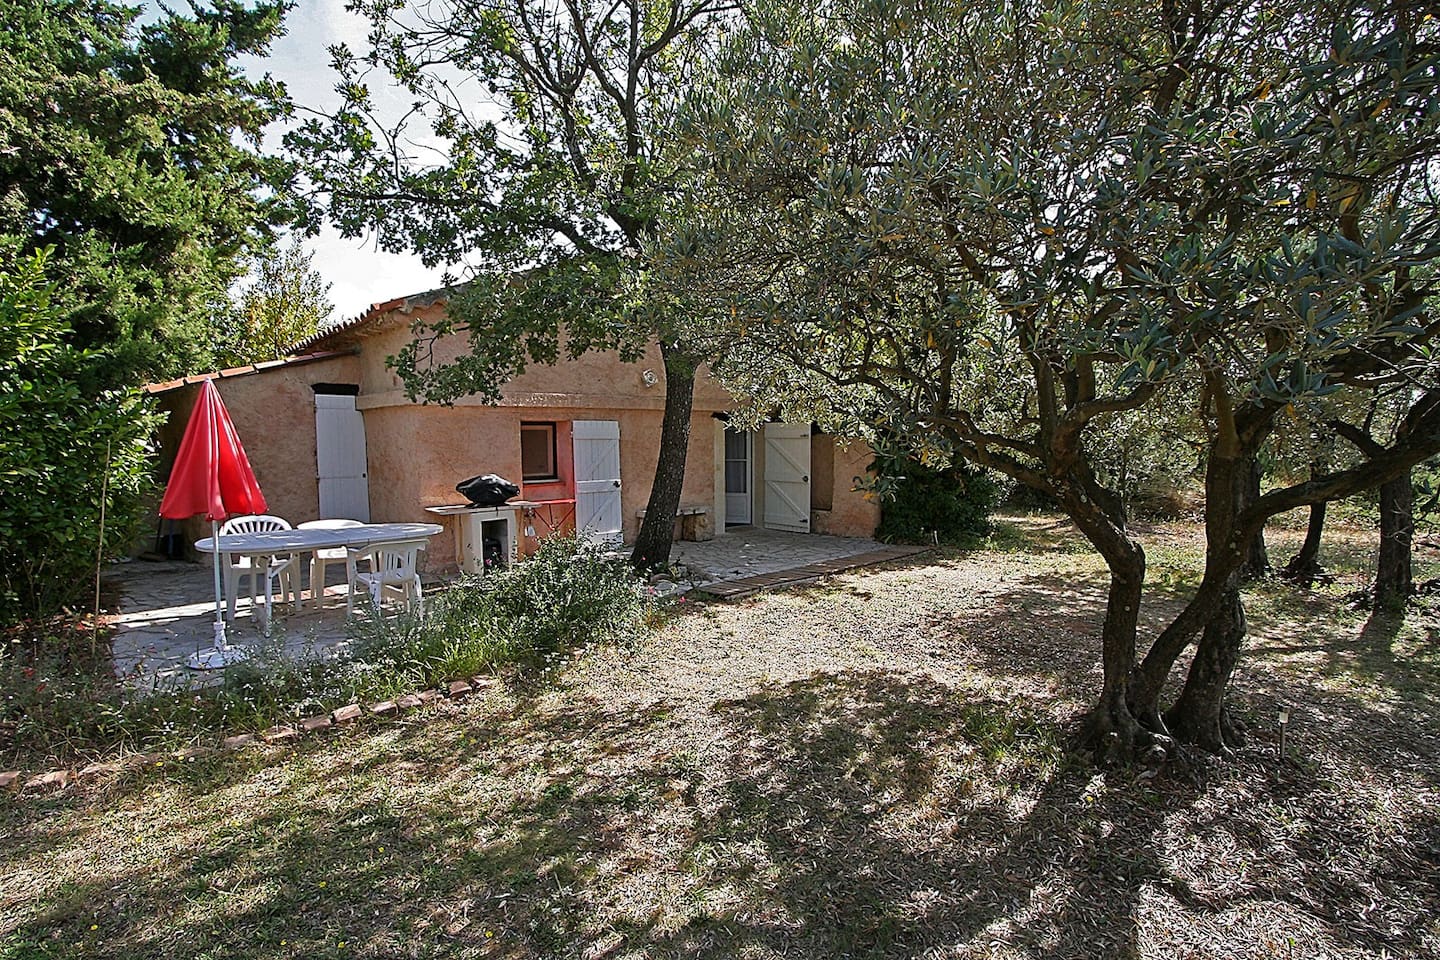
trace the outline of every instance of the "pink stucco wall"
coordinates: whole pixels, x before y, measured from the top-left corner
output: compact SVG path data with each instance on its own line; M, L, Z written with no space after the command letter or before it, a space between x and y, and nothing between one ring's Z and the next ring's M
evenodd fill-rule
M503 387L503 406L591 408L663 409L664 371L658 349L652 346L644 358L634 363L623 363L617 353L596 351L553 365L533 365ZM438 316L444 306L435 304L408 314L396 314L370 327L355 341L360 348L362 409L407 403L398 375L386 367L386 359L398 353L412 338L410 326L415 321ZM709 412L729 410L734 401L720 385L702 371L695 384L694 411ZM451 336L438 341L433 349L436 362L448 361L471 349L464 336ZM487 406L477 397L458 399L457 406ZM653 375L656 383L647 383L646 371Z
M635 364L622 362L617 354L596 352L552 366L534 366L505 386L498 406L465 397L451 407L411 403L385 361L409 341L413 315L396 312L330 347L356 350L353 354L216 380L274 513L296 523L318 516L313 383L357 383L357 406L364 419L371 519L376 522L436 520L424 508L462 502L453 485L474 474L493 472L521 483L520 423L556 422L560 480L550 484L524 484L524 498L538 500L574 496L568 425L575 420L615 420L620 426L623 524L626 540L633 540L648 499L657 458L664 399L664 367L655 348ZM682 506L717 507L718 426L712 414L732 408L734 400L704 372L697 380ZM879 521L879 507L851 489L853 476L862 474L871 457L864 444L836 442L831 465L833 495L829 510L815 510L811 528L818 533L869 537ZM170 462L198 387L186 386L160 394L161 405L176 412L162 434L163 457ZM457 561L453 522L433 541L425 564L432 568L450 568ZM444 360L470 348L462 336L437 343L436 357ZM420 317L444 308L434 304L419 311ZM204 535L197 523L187 533Z
M410 321L443 308L435 305L417 313L380 323L360 340L361 393L357 405L364 414L369 455L372 512L376 519L427 520L424 507L462 502L454 483L475 474L493 472L521 483L520 423L537 421L556 422L562 480L557 484L524 484L525 499L573 498L573 466L569 466L569 424L575 420L614 420L620 424L623 534L630 541L639 529L638 513L648 502L656 461L664 400L664 369L656 349L637 363L623 363L616 353L595 352L551 366L534 365L504 387L500 405L487 405L477 398L461 398L454 407L412 404L404 395L398 377L384 362L410 340ZM683 504L708 505L715 501L711 414L732 404L728 394L706 375L697 380ZM429 563L451 564L457 560L453 522L432 544ZM437 343L436 360L451 359L470 346L461 336ZM647 384L646 370L657 382Z
M359 357L343 356L215 379L215 385L229 413L268 504L269 512L295 523L318 518L319 508L313 383L359 383ZM170 415L159 433L159 480L165 483L200 388L198 384L183 386L157 394L158 406ZM187 543L209 534L208 523L197 519L183 525Z
M616 420L620 426L622 505L625 538L630 541L638 530L637 513L646 507L657 456L662 411L644 409L551 407L539 414L533 408L464 406L450 407L410 405L371 407L364 411L370 467L370 499L373 519L392 521L433 521L424 507L464 502L453 488L458 481L479 473L495 473L520 482L520 422L553 420L567 427L574 420ZM709 414L694 415L682 503L702 505L714 503L713 466ZM453 522L432 543L427 563L447 566L457 561ZM526 499L573 497L573 491L558 489L566 484L524 485Z
M814 533L844 536L872 536L879 524L881 508L879 502L867 499L863 493L852 489L857 478L864 477L874 456L867 444L859 441L835 440L831 465L833 492L830 510L812 509L811 529Z

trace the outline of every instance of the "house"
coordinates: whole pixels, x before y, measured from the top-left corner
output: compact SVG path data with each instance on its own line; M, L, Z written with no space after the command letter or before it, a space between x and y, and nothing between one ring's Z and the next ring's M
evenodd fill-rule
M444 290L390 300L308 339L289 358L146 387L171 415L160 437L162 470L169 469L201 381L213 379L228 408L273 513L295 522L328 517L383 521L435 521L431 508L462 503L455 483L479 473L497 473L522 485L521 499L538 504L527 514L521 550L551 530L579 528L601 538L630 541L634 538L650 494L663 412L663 370L657 350L634 364L600 351L550 366L535 365L506 385L498 406L467 397L450 406L414 404L405 396L400 379L385 363L410 339L413 321L436 317L447 305ZM704 372L696 381L691 438L681 502L687 534L702 539L742 524L816 534L871 536L879 520L879 507L851 487L872 460L865 444L839 440L802 424L771 423L752 433L730 429L724 419L734 400ZM446 533L433 541L426 563L433 568L453 567L461 558L460 525L447 522ZM438 342L438 359L469 349L463 335ZM180 531L187 541L205 533L192 523Z

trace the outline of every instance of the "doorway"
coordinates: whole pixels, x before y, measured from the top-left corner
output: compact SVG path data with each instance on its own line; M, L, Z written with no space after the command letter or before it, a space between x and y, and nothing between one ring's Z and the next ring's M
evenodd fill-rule
M740 431L726 426L724 434L725 521L727 526L752 524L753 520L752 478L753 474L753 434L747 431Z
M356 408L356 396L352 393L315 392L316 444L319 518L340 518L369 522L368 475L366 443L363 416Z

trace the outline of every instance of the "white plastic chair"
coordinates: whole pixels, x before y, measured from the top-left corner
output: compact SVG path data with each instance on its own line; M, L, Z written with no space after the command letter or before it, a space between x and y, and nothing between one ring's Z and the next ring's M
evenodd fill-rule
M352 552L344 547L337 547L312 551L308 572L311 596L318 610L323 607L327 565L331 562L342 561L346 562L347 578L347 592L353 594L354 584L357 572L356 564L358 558L351 556ZM298 529L343 529L364 526L362 522L350 519L324 519L299 523ZM347 595L347 610L352 600Z
M375 612L379 614L385 594L397 595L405 600L407 607L413 603L418 614L423 616L423 605L421 581L418 571L418 554L428 548L428 538L375 543L350 551L354 562L364 555L369 557L371 571L354 573L352 581L352 588L347 599L347 617L353 613L353 597L356 589L362 589L370 596Z
M298 594L293 588L292 576L293 556L271 557L262 569L251 556L235 556L225 552L223 559L225 570L225 588L229 620L234 621L236 612L236 599L241 579L250 579L252 610L261 592L261 577L265 577L265 617L268 625L270 613L271 593L270 584L278 580L281 589L280 596L282 603L288 595L298 601ZM247 515L230 519L220 527L220 535L257 533L292 529L291 524L282 518L266 515Z

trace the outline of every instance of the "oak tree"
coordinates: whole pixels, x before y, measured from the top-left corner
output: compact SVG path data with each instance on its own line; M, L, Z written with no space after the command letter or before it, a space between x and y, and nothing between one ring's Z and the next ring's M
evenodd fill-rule
M497 400L501 386L531 363L547 363L595 349L613 349L632 359L656 342L663 362L665 395L659 458L646 515L634 548L634 560L646 566L666 563L684 475L695 375L709 353L683 298L652 291L642 247L656 237L679 167L672 124L713 30L729 9L727 0L591 1L489 0L408 8L392 0L365 0L356 5L374 25L367 51L333 50L344 104L328 117L313 119L290 136L331 218L347 236L374 232L382 248L415 250L428 265L451 268L459 285L442 320L415 328L416 340L393 361L413 398L446 403L471 393ZM413 101L414 109L394 122L380 115L371 86L375 77L398 84ZM466 335L470 352L456 359L437 362L432 348L439 337Z

